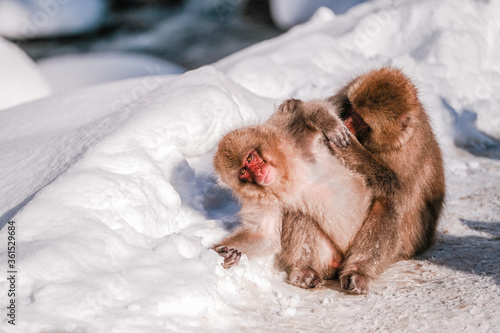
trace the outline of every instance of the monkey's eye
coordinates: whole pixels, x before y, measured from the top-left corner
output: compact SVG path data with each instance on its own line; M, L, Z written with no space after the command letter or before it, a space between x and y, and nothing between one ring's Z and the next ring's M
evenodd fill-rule
M246 168L242 168L240 171L240 175L244 175L247 171Z
M249 156L248 154L247 161L247 162L251 162L253 158L252 154L250 154Z

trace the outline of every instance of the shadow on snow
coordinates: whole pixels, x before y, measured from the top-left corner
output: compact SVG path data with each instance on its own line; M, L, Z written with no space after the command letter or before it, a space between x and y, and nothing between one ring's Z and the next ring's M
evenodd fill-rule
M462 223L475 230L487 233L491 237L471 236L458 237L445 234L441 234L440 240L427 251L417 258L426 259L433 263L449 267L455 270L493 278L496 284L500 286L500 260L499 256L500 250L500 221L494 222L484 222L461 219Z

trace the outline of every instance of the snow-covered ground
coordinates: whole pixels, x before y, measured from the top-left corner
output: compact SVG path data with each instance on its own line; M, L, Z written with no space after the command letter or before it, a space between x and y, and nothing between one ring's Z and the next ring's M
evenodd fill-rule
M0 231L0 253L6 278L0 279L0 294L7 295L10 286L7 262L8 226L15 225L16 251L16 297L2 297L0 330L11 332L345 332L407 331L414 332L500 332L500 129L500 3L476 1L428 1L367 2L338 17L323 9L309 22L280 37L249 48L211 65L176 76L147 76L59 94L0 112L0 224L15 220ZM283 283L283 274L274 270L269 260L242 260L238 266L224 271L221 257L207 248L227 233L238 207L228 194L215 185L211 159L218 141L228 130L265 120L282 99L326 97L354 75L385 65L399 66L415 80L445 154L448 195L437 244L419 258L394 265L378 279L369 295L353 296L342 293L336 280L310 292ZM16 327L8 324L8 300L16 299Z

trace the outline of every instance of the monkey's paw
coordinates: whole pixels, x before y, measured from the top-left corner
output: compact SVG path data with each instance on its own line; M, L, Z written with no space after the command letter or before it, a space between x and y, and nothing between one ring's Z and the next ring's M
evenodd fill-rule
M293 268L288 277L287 282L295 286L306 289L316 288L322 281L322 280L315 271L309 268Z
M350 145L351 141L351 134L349 130L343 123L340 122L334 126L332 126L323 130L323 133L326 139L334 144L340 148L346 148Z
M241 257L241 252L240 252L233 248L229 249L225 246L222 246L215 249L218 254L224 258L224 263L222 264L225 269L227 269L233 266L237 265Z
M359 274L355 273L343 275L340 277L340 281L342 288L350 293L357 294L364 294L368 293L369 285L369 280L365 277Z

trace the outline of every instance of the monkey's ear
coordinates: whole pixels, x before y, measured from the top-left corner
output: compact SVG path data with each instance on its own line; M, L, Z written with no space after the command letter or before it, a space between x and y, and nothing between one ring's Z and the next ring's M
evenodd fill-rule
M405 130L408 126L410 123L411 119L411 115L404 115L400 120L400 125L402 130Z

